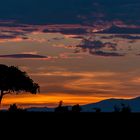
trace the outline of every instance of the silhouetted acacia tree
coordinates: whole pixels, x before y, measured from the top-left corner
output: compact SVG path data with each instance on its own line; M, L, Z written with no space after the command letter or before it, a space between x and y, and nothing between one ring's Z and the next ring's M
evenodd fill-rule
M63 101L60 101L58 107L55 108L55 112L61 113L68 112L69 112L68 107L67 106L63 106Z
M62 107L63 105L63 101L60 101L58 107Z
M39 92L40 88L38 84L33 81L27 74L26 72L21 71L18 67L10 66L9 67L5 65L0 64L0 106L3 98L6 94L11 94L15 93L18 94L22 92L28 92L33 94L37 94L35 93Z
M82 109L79 104L72 106L72 112L81 112Z

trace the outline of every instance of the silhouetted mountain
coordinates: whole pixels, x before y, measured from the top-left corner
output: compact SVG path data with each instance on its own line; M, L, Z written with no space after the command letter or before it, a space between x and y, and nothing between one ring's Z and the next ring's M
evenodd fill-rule
M81 106L81 112L97 112L95 111L100 110L102 112L113 112L115 111L114 107L116 106L120 108L125 105L130 107L132 112L140 112L140 97L136 97L138 98L128 99L109 99L105 100L95 103L93 103ZM53 108L49 108L43 107L45 108L28 108L27 111L30 112L54 112L55 109ZM68 106L68 108L71 112L72 109L72 106Z
M0 58L47 58L47 56L38 55L34 54L11 54L9 55L0 55Z
M140 112L140 97L132 99L110 99L104 100L100 102L86 105L82 106L83 113L84 112L94 112L94 108L99 108L103 111L101 112L114 112L114 106L117 106L121 108L122 106L122 104L129 106L130 106L130 107L132 110L132 112Z

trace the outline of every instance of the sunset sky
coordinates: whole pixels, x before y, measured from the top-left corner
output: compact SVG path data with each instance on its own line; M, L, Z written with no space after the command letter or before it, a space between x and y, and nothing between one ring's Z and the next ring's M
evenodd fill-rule
M37 95L24 94L11 96L11 95L4 96L3 107L7 107L9 104L16 103L21 107L42 106L53 107L57 105L60 100L63 100L66 105L77 104L86 104L99 101L108 98L130 98L140 96L140 15L138 14L140 11L140 4L139 0L116 0L116 2L112 2L111 0L44 0L26 0L22 1L14 0L4 0L0 6L0 63L2 64L18 66L22 70L27 72L35 82L39 83L41 87L41 93ZM88 40L91 44L83 44L83 40Z

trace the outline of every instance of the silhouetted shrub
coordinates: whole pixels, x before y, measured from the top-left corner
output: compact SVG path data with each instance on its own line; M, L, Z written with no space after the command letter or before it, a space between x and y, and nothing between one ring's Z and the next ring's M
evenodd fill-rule
M72 106L72 112L81 112L82 109L79 104Z
M101 111L101 109L99 108L94 108L94 109L96 113L100 113Z
M12 106L11 104L8 110L10 112L25 112L26 110L19 108L18 108L16 104L12 104Z
M117 113L130 113L131 111L131 107L128 105L122 103L121 106L122 107L120 107L116 105L114 107L114 112Z
M12 104L11 106L10 104L9 111L17 111L18 108L16 104Z
M124 113L130 113L131 111L131 107L128 105L122 104L122 108L121 112Z
M115 105L114 106L114 112L117 113L121 112L121 108L119 106Z

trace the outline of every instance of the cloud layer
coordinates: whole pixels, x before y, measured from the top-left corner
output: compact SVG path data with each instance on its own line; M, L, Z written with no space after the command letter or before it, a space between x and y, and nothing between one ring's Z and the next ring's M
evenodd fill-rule
M98 21L98 23L102 23L101 21L112 21L120 20L129 24L140 24L140 20L139 22L140 17L139 12L140 14L140 4L139 0L116 0L112 2L112 0L81 0L58 0L26 0L22 1L14 0L6 0L1 2L0 9L0 19L12 19L17 20L20 22L38 24L45 23L49 23L53 24L57 23L67 23L71 24L75 23L90 24L94 23Z
M0 58L17 58L24 59L22 58L30 59L43 58L47 58L49 57L45 56L34 54L11 54L7 55L0 55Z

